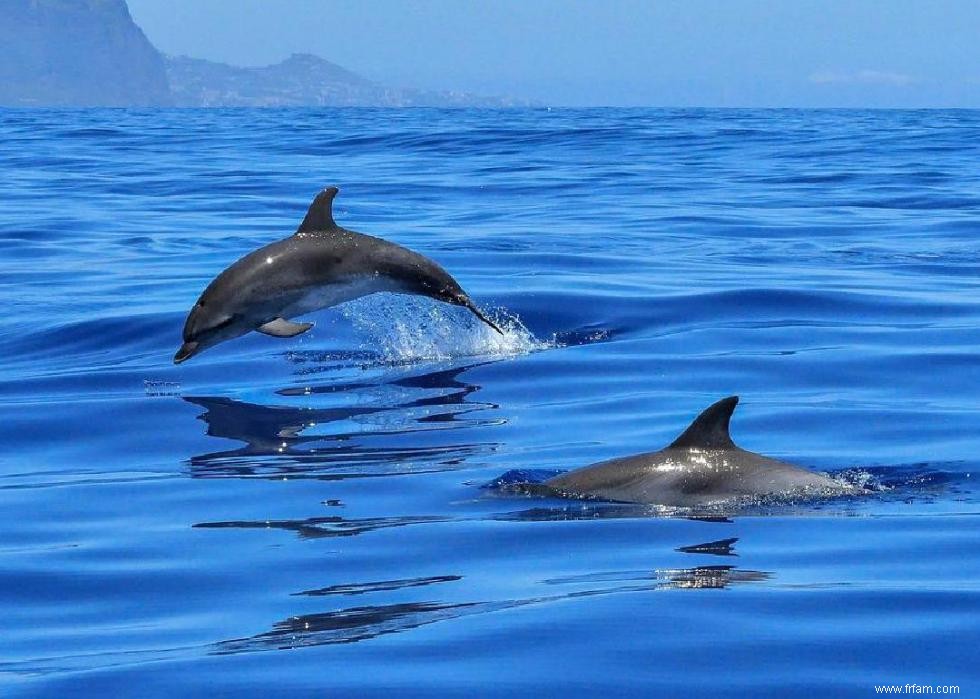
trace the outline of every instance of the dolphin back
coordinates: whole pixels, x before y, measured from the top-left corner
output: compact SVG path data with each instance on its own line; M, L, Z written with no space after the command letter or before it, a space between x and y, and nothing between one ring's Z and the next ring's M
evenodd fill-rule
M456 280L441 265L429 258L397 244L338 226L333 218L332 204L339 191L337 187L331 186L321 191L312 202L304 219L293 237L315 239L332 238L337 246L342 239L347 243L347 255L335 259L339 268L334 272L339 276L373 275L387 277L391 285L389 289L422 295L466 308L480 320L498 333L503 334L501 329L480 310Z
M736 395L717 402L702 412L676 440L663 450L601 462L554 477L544 483L560 494L617 501L680 507L689 507L764 496L797 495L836 495L847 491L846 487L823 475L743 449L734 444L729 433L730 419L739 400Z

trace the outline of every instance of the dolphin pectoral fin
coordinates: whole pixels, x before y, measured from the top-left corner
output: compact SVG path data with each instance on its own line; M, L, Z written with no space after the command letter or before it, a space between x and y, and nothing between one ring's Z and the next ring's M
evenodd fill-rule
M280 318L276 318L256 328L257 331L270 336L282 338L290 338L301 334L313 327L313 323L296 323Z
M297 230L297 234L331 230L337 228L332 215L332 201L339 191L337 187L332 186L326 188L317 195L311 204L303 221Z

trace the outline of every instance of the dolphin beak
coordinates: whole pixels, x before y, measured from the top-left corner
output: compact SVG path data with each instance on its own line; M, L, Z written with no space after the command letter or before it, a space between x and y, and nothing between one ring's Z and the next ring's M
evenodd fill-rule
M462 305L469 309L475 316L494 330L499 334L504 335L503 331L494 323L488 318L482 312L467 296L460 300L462 301Z
M179 364L185 361L197 353L199 344L198 342L185 342L175 354L173 360L174 364Z

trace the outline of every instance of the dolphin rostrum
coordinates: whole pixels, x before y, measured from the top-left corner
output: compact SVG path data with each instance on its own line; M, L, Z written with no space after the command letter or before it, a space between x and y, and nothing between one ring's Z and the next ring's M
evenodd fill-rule
M436 262L394 243L339 227L333 220L332 203L339 190L329 186L318 194L294 235L251 252L227 268L210 283L188 315L183 331L183 344L174 356L174 363L178 364L212 346L241 336L253 330L275 337L293 337L309 330L314 323L292 322L291 318L382 291L421 295L468 309L482 321L502 335L501 330L481 312L455 280Z
M732 440L729 433L730 418L738 402L738 396L731 396L715 403L702 412L682 434L667 447L659 451L605 461L556 476L544 482L546 488L564 495L676 507L688 507L751 499L760 496L827 496L858 492L856 488L842 484L826 476L739 448Z

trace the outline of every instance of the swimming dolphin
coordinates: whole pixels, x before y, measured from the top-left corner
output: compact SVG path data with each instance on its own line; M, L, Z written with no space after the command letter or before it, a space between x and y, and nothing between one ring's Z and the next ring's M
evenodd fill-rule
M206 349L254 330L274 337L293 337L309 330L314 323L289 321L292 317L312 312L381 291L421 295L466 308L499 333L503 332L479 310L456 281L436 262L394 243L339 227L333 220L332 203L339 190L329 186L318 194L294 235L251 252L227 268L210 283L188 315L183 331L183 344L174 356L174 363L179 364Z
M739 400L736 395L718 401L702 412L676 440L663 450L601 462L556 476L544 482L544 486L561 494L625 502L681 507L690 507L770 495L838 495L858 491L820 474L739 448L732 440L729 433L730 418Z

